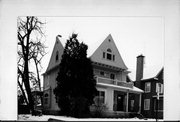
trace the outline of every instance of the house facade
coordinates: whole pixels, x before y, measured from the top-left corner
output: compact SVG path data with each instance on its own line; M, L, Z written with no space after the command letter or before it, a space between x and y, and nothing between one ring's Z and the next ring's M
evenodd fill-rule
M164 68L160 69L159 70L156 75L150 78L143 78L143 66L144 56L141 55L137 57L137 66L136 77L135 86L145 91L144 92L142 95L141 108L141 113L144 117L151 118L163 118L163 95L164 91L163 86L163 80Z
M132 82L128 78L128 74L129 72L119 52L111 35L108 35L107 37L95 51L89 58L91 59L93 67L94 75L97 82L96 88L97 88L99 95L96 97L101 97L103 102L107 107L109 111L133 112L140 112L141 108L141 103L135 100L135 96L137 96L138 100L141 101L141 95L144 91L134 86L133 82ZM56 37L56 40L52 54L48 67L46 71L43 75L44 79L44 100L43 104L44 108L45 111L54 112L59 110L58 106L56 102L55 97L53 93L53 89L55 88L56 84L56 79L58 71L58 66L60 63L62 54L64 49L60 41L60 37Z

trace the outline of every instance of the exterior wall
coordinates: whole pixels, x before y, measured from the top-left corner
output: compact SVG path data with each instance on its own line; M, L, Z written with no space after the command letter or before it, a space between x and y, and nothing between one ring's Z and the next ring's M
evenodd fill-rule
M127 73L123 72L122 73L122 74L121 78L122 76L122 81L126 81L126 79Z
M125 83L126 79L126 75L128 74L121 71L117 71L119 72L113 70L101 67L95 67L94 65L94 76L97 76L106 78L110 78L110 74L112 73L115 74L115 79L119 80L120 81L124 81ZM106 74L104 76L100 75L101 70L102 71Z
M128 111L131 112L139 112L140 107L139 109L139 103L140 97L139 99L140 95L140 94L129 93L129 98L128 105L129 103ZM134 100L134 102L133 106L131 106L131 100Z
M159 83L159 80L158 82L152 78L152 79L147 80L143 81L139 81L140 83L141 88L139 88L145 91L145 87L145 83L150 82L151 84L151 91L147 93L145 92L142 94L141 108L141 112L145 117L150 118L155 118L156 116L156 111L154 110L155 108L155 100L158 98L152 96L156 96L157 95L156 90L156 83ZM150 109L148 110L144 110L144 100L146 99L150 99ZM157 114L160 115L157 117L162 118L163 118L163 112L161 111ZM159 106L164 106L162 105L163 103L164 102L159 102ZM163 98L161 98L162 100L163 101Z
M113 111L114 99L114 90L111 88L104 87L100 86L98 86L96 87L98 91L105 91L105 104L108 110Z
M44 90L43 94L44 92L43 96L44 100L43 98L43 109L46 110L50 108L51 102L50 104L51 100L50 97L51 99L51 93L50 89L46 89L48 90ZM48 96L49 97L46 96L47 94Z
M126 74L124 73L119 72L111 70L112 69L108 69L101 67L94 67L94 76L97 76L106 78L110 78L110 74L112 73L115 74L115 79L122 81L126 81ZM97 87L98 90L102 90L102 88L105 92L105 104L107 105L108 109L108 110L113 111L114 109L113 110L114 106L114 89L110 88ZM103 71L105 75L104 76L100 75L100 72Z
M110 88L107 88L107 93L106 97L107 95L106 101L107 99L107 103L106 103L108 107L108 110L113 111L113 105L114 103L113 98L114 94L114 90Z
M55 95L54 95L53 91L56 85L56 79L58 72L58 70L56 70L50 74L50 79L51 93L51 110L59 110L58 106L55 99Z
M117 48L111 35L108 35L108 36L95 51L92 55L91 58L92 61L96 62L100 62L100 63L112 66L118 67L126 70L127 68ZM103 57L103 52L107 52L107 49L111 49L113 55L115 55L115 59L113 62L111 59L111 61L104 58Z
M45 91L44 92L44 96L47 92L46 91L50 92L49 93L49 98L48 102L49 100L49 104L48 106L44 105L46 109L50 109L48 110L53 111L59 110L58 104L56 102L55 96L53 92L54 89L56 85L56 79L58 71L57 69L56 69L52 71L47 74L44 75L44 82L45 80L44 84L45 82L44 87Z

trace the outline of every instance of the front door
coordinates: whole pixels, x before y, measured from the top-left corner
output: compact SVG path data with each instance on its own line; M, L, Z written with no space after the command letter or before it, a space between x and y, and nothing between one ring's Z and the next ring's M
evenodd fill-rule
M117 95L117 111L123 111L123 107L125 106L123 106L124 96L122 95Z

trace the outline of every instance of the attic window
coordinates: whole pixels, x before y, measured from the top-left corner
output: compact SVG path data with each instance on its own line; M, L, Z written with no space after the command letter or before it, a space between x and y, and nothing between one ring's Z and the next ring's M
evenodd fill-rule
M108 60L112 60L112 55L108 53L107 54L107 58Z
M57 50L56 55L56 59L55 57L56 63L59 59L59 52Z
M111 52L113 51L109 48L104 52L103 53L103 59L106 59L111 61L115 61L115 55Z
M103 58L105 58L105 52L103 52Z
M110 48L109 49L108 47L107 52L111 52L110 53L112 52Z
M110 38L108 41L111 42Z

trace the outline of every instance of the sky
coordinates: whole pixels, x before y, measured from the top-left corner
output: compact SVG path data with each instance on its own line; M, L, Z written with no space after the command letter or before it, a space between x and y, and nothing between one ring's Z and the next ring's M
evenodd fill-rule
M145 57L145 61L144 70L146 77L152 77L158 73L164 64L164 23L163 18L159 17L117 17L119 16L112 17L104 16L98 17L88 16L84 17L78 16L74 16L70 17L40 17L40 19L46 23L44 27L44 31L46 36L45 44L47 47L46 51L49 53L43 58L42 63L43 68L41 73L44 73L48 65L53 48L57 34L62 36L61 42L64 46L67 40L72 33L78 33L78 38L80 42L83 42L88 45L88 57L92 55L93 53L109 34L111 34L119 51L121 56L125 63L131 73L129 75L133 81L135 79L136 61L136 57L142 53Z

